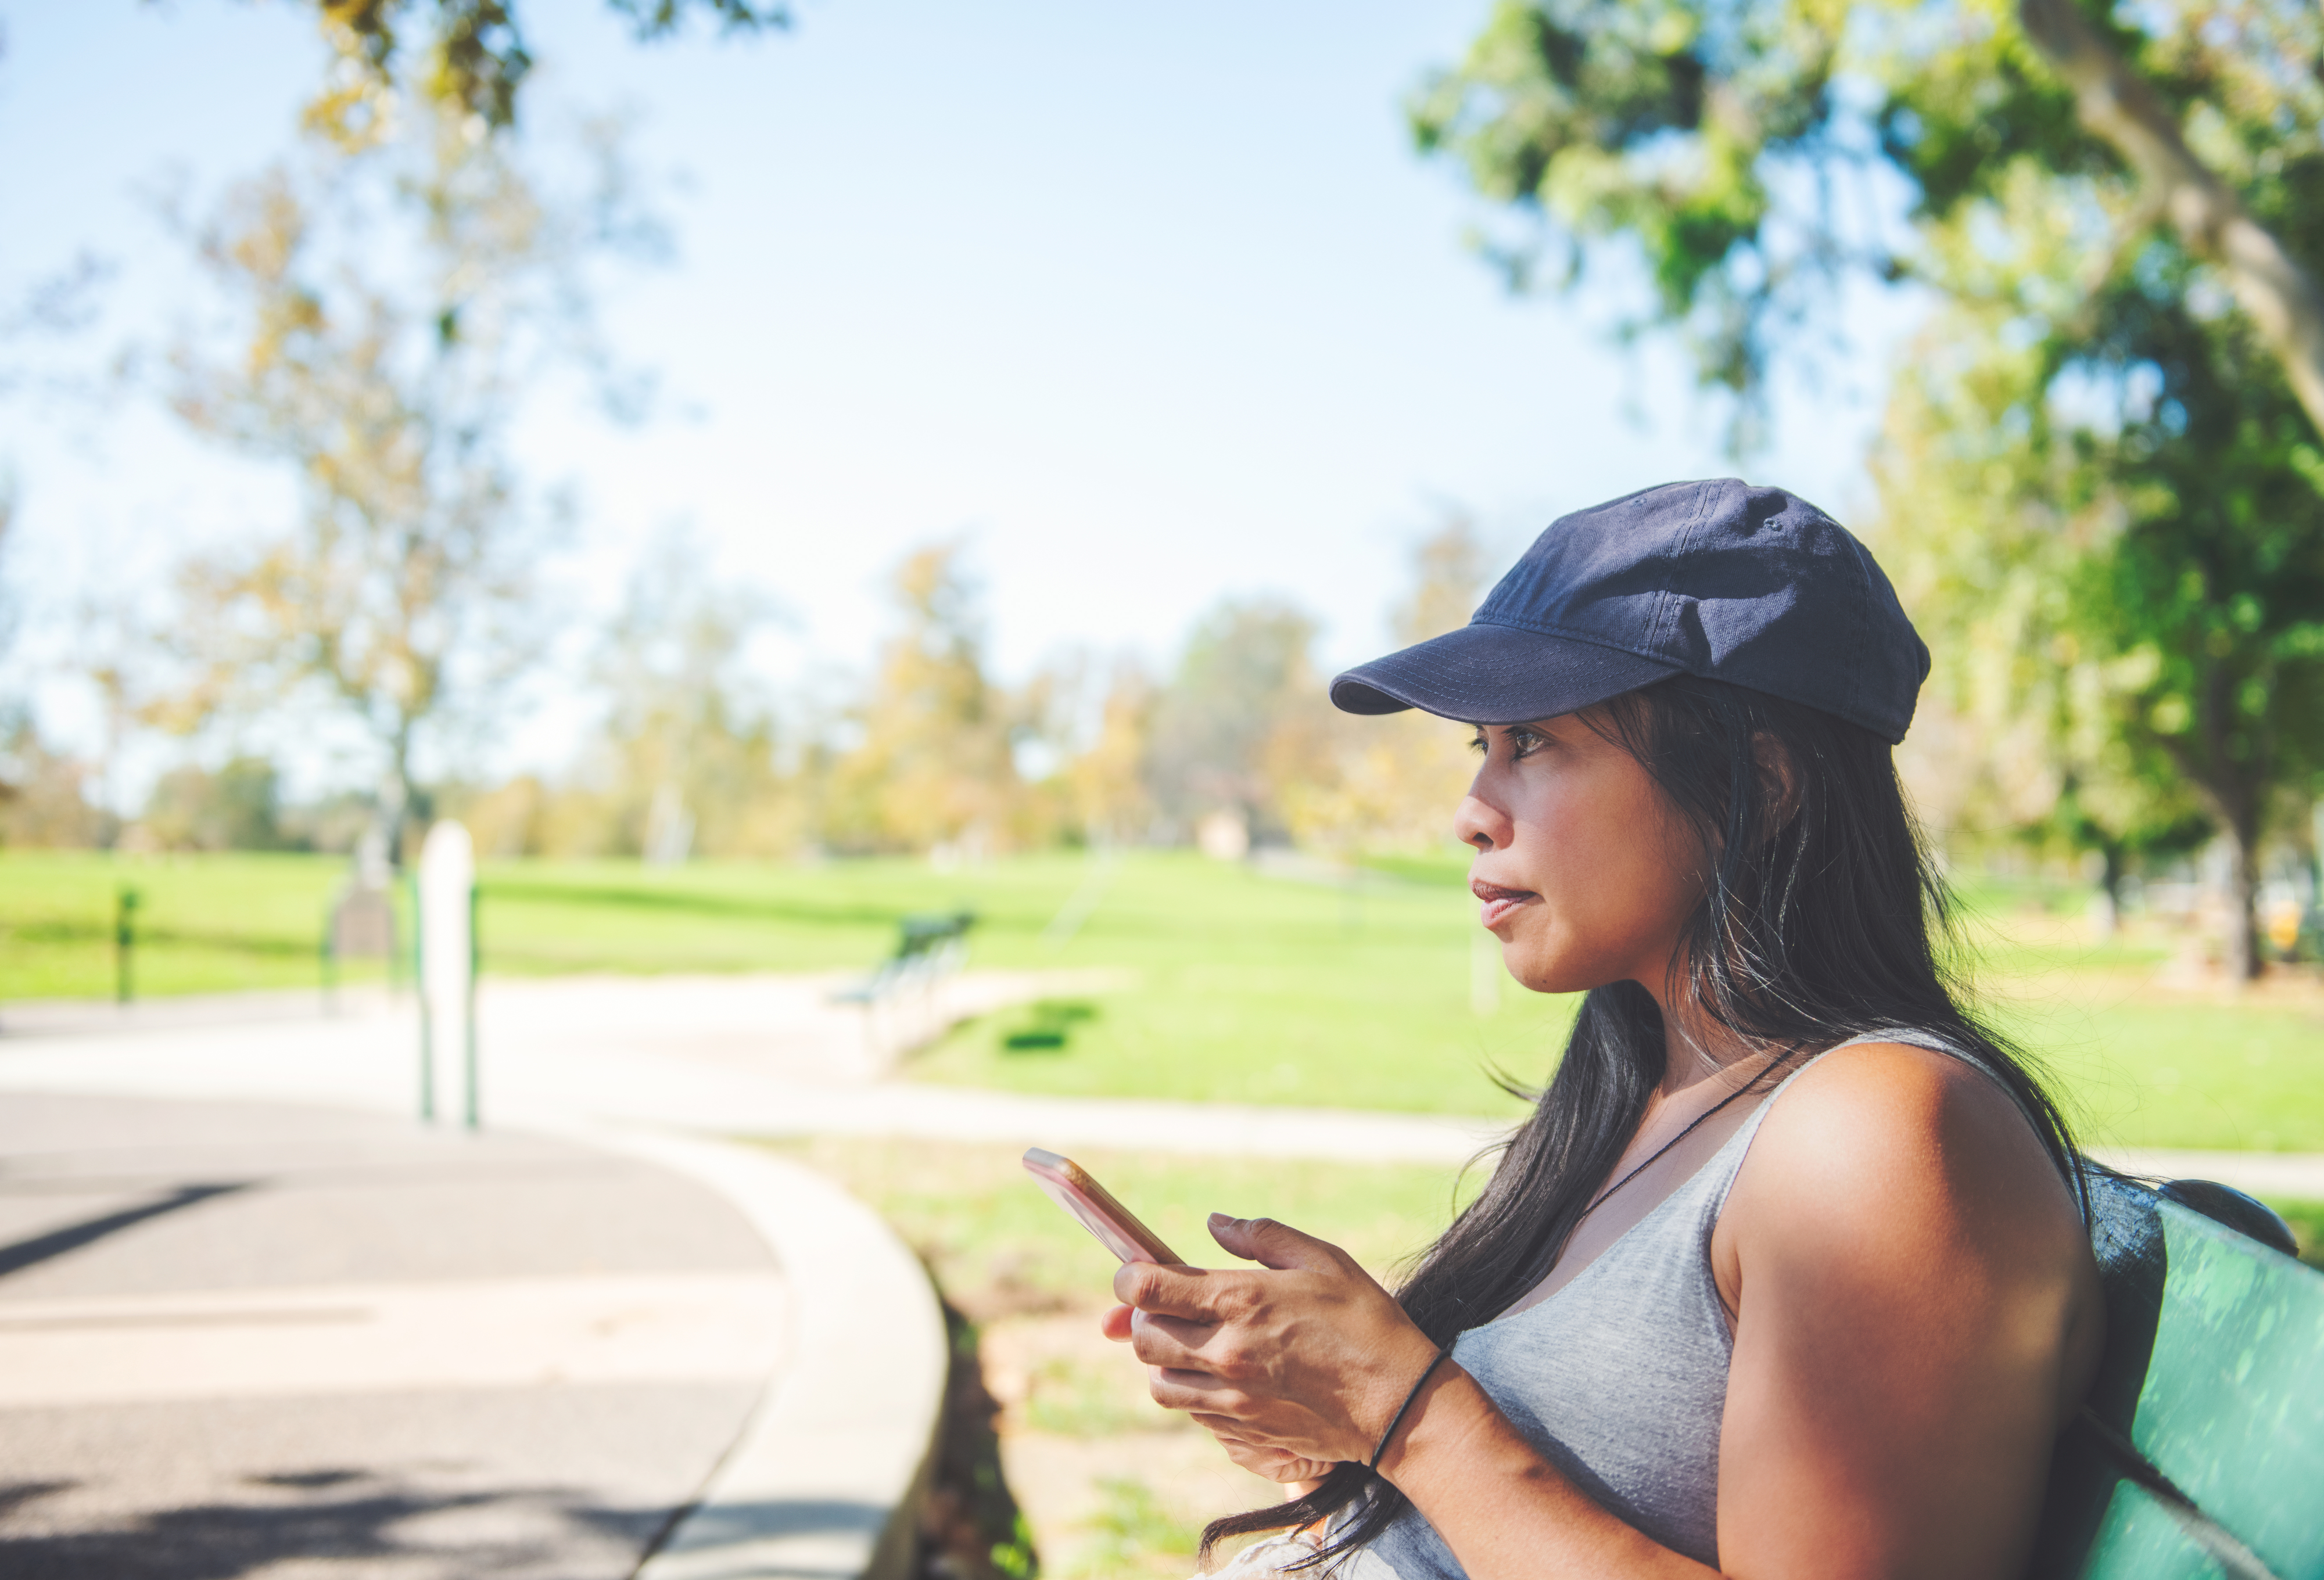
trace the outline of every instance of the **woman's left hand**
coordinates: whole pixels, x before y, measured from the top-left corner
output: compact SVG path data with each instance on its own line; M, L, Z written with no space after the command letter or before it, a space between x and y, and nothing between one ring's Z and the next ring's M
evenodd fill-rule
M1105 1314L1106 1336L1128 1340L1150 1370L1151 1397L1167 1408L1182 1410L1246 1456L1314 1465L1370 1460L1379 1438L1437 1349L1385 1290L1340 1249L1268 1219L1241 1220L1213 1214L1209 1226L1216 1243L1234 1255L1261 1263L1261 1271L1218 1271L1131 1263L1117 1271L1113 1291L1124 1303Z

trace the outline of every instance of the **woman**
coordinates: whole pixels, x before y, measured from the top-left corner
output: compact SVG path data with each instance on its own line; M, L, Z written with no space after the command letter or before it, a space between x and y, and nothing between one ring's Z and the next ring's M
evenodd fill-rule
M1193 1413L1240 1463L1289 1487L1286 1503L1215 1523L1205 1537L1277 1531L1235 1563L1254 1572L1321 1565L1371 1578L1733 1575L1783 1580L1908 1575L1987 1580L2022 1571L2034 1535L2053 1440L2087 1391L2105 1336L2075 1153L2056 1110L1999 1041L1954 1004L1930 933L1947 906L1902 798L1888 751L1908 726L1929 657L1878 568L1853 537L1803 501L1730 480L1650 489L1553 524L1464 628L1339 676L1333 700L1360 714L1414 707L1479 724L1480 770L1454 824L1474 851L1471 883L1512 976L1536 992L1588 991L1557 1071L1479 1197L1391 1297L1334 1247L1268 1220L1212 1219L1218 1244L1259 1271L1123 1267L1105 1329L1148 1363L1156 1401Z

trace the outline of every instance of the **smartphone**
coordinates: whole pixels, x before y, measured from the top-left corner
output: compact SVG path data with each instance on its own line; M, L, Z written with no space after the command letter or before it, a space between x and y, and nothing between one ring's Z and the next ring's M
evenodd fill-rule
M1028 1149L1022 1163L1043 1190L1087 1228L1091 1234L1123 1262L1143 1262L1176 1265L1183 1261L1149 1228L1114 1199L1094 1178L1068 1158L1039 1148Z

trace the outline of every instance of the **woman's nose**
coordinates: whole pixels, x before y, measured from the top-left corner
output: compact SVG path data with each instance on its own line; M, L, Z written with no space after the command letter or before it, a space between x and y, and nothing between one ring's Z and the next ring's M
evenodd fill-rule
M1473 792L1465 797L1457 811L1454 822L1454 834L1463 843L1481 851L1507 845L1509 830L1508 819Z

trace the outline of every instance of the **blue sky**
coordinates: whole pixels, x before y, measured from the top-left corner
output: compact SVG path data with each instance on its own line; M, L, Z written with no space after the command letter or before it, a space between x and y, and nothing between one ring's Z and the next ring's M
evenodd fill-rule
M811 0L789 35L635 47L599 0L527 0L522 14L540 64L526 110L544 133L576 111L621 105L635 114L640 163L685 179L665 199L679 257L606 299L604 317L622 352L659 370L669 400L642 429L613 431L554 397L530 414L522 445L535 483L570 482L584 505L584 536L564 574L580 608L603 607L656 528L689 525L723 580L759 584L794 616L764 660L775 675L867 665L885 622L881 577L914 545L964 532L989 590L996 667L1013 679L1063 647L1132 648L1166 663L1191 620L1226 593L1280 592L1322 617L1327 665L1375 652L1412 543L1450 505L1472 511L1509 551L1559 511L1672 477L1729 473L1717 405L1699 400L1668 347L1624 354L1603 333L1622 281L1570 299L1512 299L1460 239L1478 212L1451 169L1412 154L1397 103L1430 65L1452 60L1485 14L1484 2L1131 5L1056 1ZM139 196L179 171L198 198L281 152L322 59L307 5L235 0L1 0L0 303L88 248L120 262L105 325L75 344L93 361L125 335L158 336L190 300L186 275ZM125 396L104 409L17 399L0 405L0 464L14 471L22 510L10 574L31 591L38 627L15 664L43 668L42 707L59 733L88 737L90 711L67 678L81 604L158 583L189 542L270 530L293 508L284 480L197 447L160 414ZM1858 350L1812 388L1788 381L1772 449L1744 468L1849 514L1866 505L1860 460L1904 307L1868 291L1847 308ZM498 767L562 761L586 722L584 701L549 678L507 734Z

